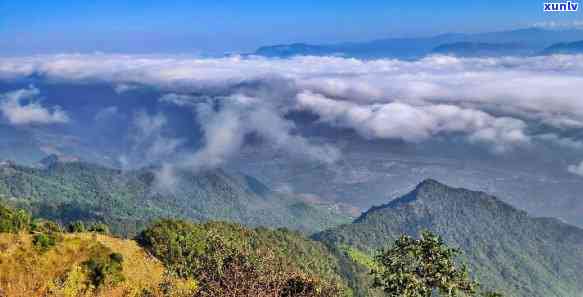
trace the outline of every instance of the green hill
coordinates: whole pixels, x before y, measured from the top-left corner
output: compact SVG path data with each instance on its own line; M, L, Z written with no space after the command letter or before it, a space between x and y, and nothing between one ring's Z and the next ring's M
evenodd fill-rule
M158 220L140 233L136 240L122 239L101 233L88 231L65 233L59 225L49 221L34 219L25 211L5 207L0 204L0 292L2 296L101 297L129 296L140 297L264 296L335 297L352 296L339 272L339 263L324 244L309 239L300 233L282 229L276 230L264 228L252 229L235 224L222 222L195 224L180 220Z
M157 218L184 218L196 221L222 220L235 222L250 226L286 227L311 233L345 222L350 218L338 213L332 206L311 204L292 196L274 192L257 180L245 175L229 174L222 170L208 171L196 174L186 171L176 172L175 184L170 187L163 187L157 184L155 168L130 171L123 171L81 162L64 162L47 159L42 168L25 167L5 162L0 167L0 200L32 211L35 215L65 223L78 220L87 221L97 221L107 223L115 233L126 235L136 234L140 230L151 220Z
M487 288L505 292L508 296L535 297L580 297L583 290L583 246L583 230L565 224L555 219L533 218L494 197L484 193L449 187L432 180L427 180L417 186L414 191L385 205L372 208L351 224L343 225L318 234L313 237L335 248L339 254L345 255L359 263L361 267L345 269L346 274L362 279L361 285L367 281L364 267L370 263L367 259L378 249L384 247L401 234L418 236L422 230L426 229L442 236L447 244L462 250L474 276ZM365 294L366 288L360 288L360 294Z

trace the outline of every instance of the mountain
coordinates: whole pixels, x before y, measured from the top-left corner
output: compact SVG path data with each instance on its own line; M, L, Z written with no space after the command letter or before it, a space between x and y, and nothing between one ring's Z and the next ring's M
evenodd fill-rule
M410 193L381 206L372 208L350 224L344 225L316 234L314 238L324 242L358 262L366 265L374 251L385 246L401 234L418 236L422 230L426 229L442 236L447 244L461 249L464 254L463 260L467 261L474 275L485 287L504 292L509 296L540 297L579 297L583 289L583 277L580 273L583 269L583 230L563 223L555 219L530 217L526 212L518 210L496 198L487 194L459 188L452 188L433 180L426 180L420 184ZM367 278L361 274L365 269L358 270L353 269L345 273L356 275L360 272L360 278ZM361 289L359 294L363 295L366 289Z
M471 42L458 42L454 43L444 44L437 47L432 50L433 55L434 54L453 55L463 57L477 57L498 56L502 55L509 56L515 56L528 54L528 48L520 44L514 43L493 43Z
M259 48L254 54L267 57L277 57L284 58L293 56L298 55L299 52L302 55L324 55L329 54L332 49L326 46L311 45L302 43L293 43L295 44L283 45L279 45L267 46Z
M583 40L581 41L572 42L564 43L558 43L551 46L547 48L542 53L548 55L553 54L579 54L583 53Z
M318 231L347 221L348 217L341 214L331 205L310 203L295 196L274 192L257 180L249 176L238 174L230 174L222 170L214 170L198 173L187 171L176 172L171 184L160 184L158 176L160 169L154 167L129 171L124 171L69 159L65 162L54 156L43 159L43 166L37 168L21 166L6 161L0 168L0 200L32 211L35 215L65 223L77 220L90 221L100 221L109 224L115 233L126 235L135 234L154 218L166 217L187 218L195 221L222 220L236 222L251 226L287 227L307 232Z
M523 55L534 54L553 44L561 42L570 42L583 39L583 30L574 29L564 30L549 30L538 28L529 28L516 30L471 34L444 34L435 36L414 38L389 38L363 42L357 42L330 44L325 45L298 43L286 45L268 46L261 47L255 51L254 55L273 57L287 57L305 55L314 55L319 56L332 55L367 59L378 58L389 58L412 59L420 58L429 54L436 48L443 45L460 43L489 44L521 44L521 50L517 52ZM507 45L496 49L490 47L489 54L494 55L504 55L508 50Z

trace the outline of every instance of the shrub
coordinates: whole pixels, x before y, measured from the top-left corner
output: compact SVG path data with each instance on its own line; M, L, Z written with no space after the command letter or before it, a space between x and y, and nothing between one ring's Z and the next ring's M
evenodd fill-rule
M81 221L76 221L69 224L67 230L71 233L79 233L86 232L86 228L84 223Z
M93 287L98 288L106 284L115 285L125 280L125 278L122 273L123 269L122 265L123 261L123 255L116 253L112 253L105 257L93 257L82 263L87 273L88 279Z
M138 236L138 242L164 263L171 273L185 279L197 279L198 287L193 297L235 296L264 297L326 297L341 296L341 290L336 286L327 284L311 277L296 273L284 265L277 265L267 253L262 257L250 255L244 251L230 246L220 237L211 232L205 231L203 227L181 221L171 220L163 220L157 222ZM166 291L172 290L173 286L167 286Z
M56 245L56 236L53 234L47 234L42 233L34 235L33 240L33 244L38 250L42 251L46 251L52 247Z
M100 223L96 223L98 224L93 224L89 229L88 231L103 234L108 234L110 233L109 228L106 224Z
M57 223L51 221L43 220L34 220L31 224L30 230L33 232L38 232L50 234L55 233L60 233L63 231L61 226Z
M196 271L200 265L201 257L209 254L209 245L205 239L205 234L198 228L192 224L183 221L173 220L160 220L139 234L137 241L165 264L165 266L178 276L183 278L196 275Z
M30 226L31 222L31 214L24 210L16 210L0 205L0 233L19 233L17 232L28 230Z

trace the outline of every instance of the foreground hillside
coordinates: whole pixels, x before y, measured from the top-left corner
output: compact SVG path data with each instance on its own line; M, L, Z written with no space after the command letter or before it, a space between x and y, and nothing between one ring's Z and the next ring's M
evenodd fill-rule
M40 250L35 244L34 235L2 233L0 237L0 280L1 296L27 297L32 296L79 296L91 286L90 273L85 270L86 263L92 260L96 261L109 258L114 252L122 256L122 262L123 280L114 286L105 287L97 296L118 296L135 295L144 290L150 289L154 290L164 281L164 268L161 262L149 255L133 241L120 239L93 233L62 234L57 245L44 251Z
M120 239L98 232L107 232L105 225L97 225L87 228L81 223L71 224L66 232L54 222L32 219L25 211L6 208L0 205L0 296L65 296L72 297L91 296L182 297L238 296L339 297L352 295L339 273L339 263L323 244L307 239L298 233L285 230L249 229L236 224L222 223L195 224L176 220L163 220L155 222L139 234L136 240Z
M107 223L115 234L134 235L153 219L163 217L185 218L196 221L225 220L252 226L286 227L311 233L348 221L348 217L339 213L332 206L311 204L292 196L274 192L258 181L249 176L229 174L221 170L209 171L197 174L189 172L178 172L172 185L162 185L157 182L155 168L132 171L123 171L81 162L62 162L55 159L47 158L42 168L35 168L6 163L0 165L0 199L13 205L28 209L38 216L66 223L77 220Z
M532 218L522 211L516 209L492 196L483 193L449 187L432 180L426 180L410 193L385 205L371 209L351 224L345 225L317 234L315 238L325 242L343 254L365 266L370 264L370 257L376 250L385 246L387 241L396 239L401 234L419 235L422 230L426 229L442 236L448 244L459 248L463 251L473 273L485 287L499 289L511 296L536 297L580 297L583 290L583 277L580 272L583 271L583 230L565 224L555 219ZM365 268L356 269L345 272L366 281ZM366 287L359 291L362 295L367 291Z
M416 187L414 191L385 205L373 208L352 223L339 226L316 234L311 240L298 232L285 229L251 228L236 224L221 222L192 223L173 219L154 220L136 235L135 240L115 238L107 235L108 227L103 224L75 222L64 228L50 221L32 219L26 211L0 207L0 293L9 296L164 296L170 297L189 296L269 296L328 297L351 296L384 296L380 289L373 289L371 270L379 271L378 253L404 234L417 238L426 230L441 236L446 244L463 251L458 261L468 262L473 278L481 282L480 292L499 291L507 296L524 297L580 297L583 290L583 231L554 219L534 218L485 193L449 187L432 180L427 180Z

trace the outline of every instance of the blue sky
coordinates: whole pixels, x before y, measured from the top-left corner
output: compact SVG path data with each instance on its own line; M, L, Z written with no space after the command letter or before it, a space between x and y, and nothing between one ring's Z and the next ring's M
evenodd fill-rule
M386 37L419 36L450 32L477 32L527 27L539 22L570 22L583 19L582 12L550 15L542 13L543 1L534 0L442 1L401 1L379 0L361 1L323 0L268 1L258 0L234 1L113 1L109 0L91 1L46 1L0 0L0 34L3 44L0 54L75 52L89 52L93 51L151 53L157 52L174 53L249 51L260 45L295 42L299 41L317 43L366 40Z

